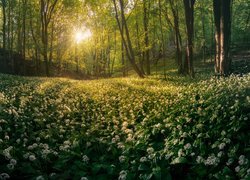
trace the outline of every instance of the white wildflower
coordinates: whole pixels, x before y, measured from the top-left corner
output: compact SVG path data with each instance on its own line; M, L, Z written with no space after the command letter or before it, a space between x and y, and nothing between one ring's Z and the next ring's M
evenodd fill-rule
M88 180L88 178L86 177L81 177L81 179L79 180Z
M181 130L183 128L179 125L178 124L177 129Z
M187 143L184 147L185 150L188 150L192 147L190 143Z
M5 173L1 173L0 175L0 179L3 180L9 179L10 178L9 174Z
M87 142L86 145L86 147L90 147L91 146L91 142Z
M126 157L124 156L120 156L119 159L120 163L123 163L126 159Z
M14 159L11 159L10 161L10 165L11 164L15 166L17 163L18 162Z
M218 158L222 157L223 153L223 151L221 151L217 154L217 157L220 157Z
M126 146L122 143L120 142L118 143L117 144L119 149L124 149L125 147Z
M8 135L5 135L4 139L7 140L9 140L10 139Z
M221 150L225 148L226 144L225 143L221 143L220 145L219 143L219 149Z
M226 164L228 166L230 166L234 161L235 160L231 158L229 159L228 160Z
M56 176L56 173L52 173L51 172L50 177L52 177Z
M140 162L143 163L147 161L147 157L143 156L145 157L141 157L140 160Z
M237 172L237 174L240 170L240 167L238 166L236 167L235 168L235 172Z
M211 156L209 156L205 162L204 164L207 165L217 165L219 163L219 159L213 155Z
M243 165L248 163L248 159L243 155L242 154L239 158L239 162L238 160L239 165Z
M182 137L185 137L183 138L187 137L188 133L186 132L185 131L182 135Z
M199 156L197 156L196 161L198 163L203 163L204 161L203 157Z
M155 150L151 147L147 148L147 150L148 154L152 154L154 151Z
M119 173L119 176L118 180L126 180L127 176L127 171L123 170Z
M222 136L225 136L226 135L226 131L223 130L221 133Z
M183 150L184 149L179 149L178 153L178 157L184 156L185 154Z
M29 160L31 161L35 161L36 159L35 155L29 155Z
M36 180L45 180L45 178L41 175L37 177L36 176Z
M125 122L123 122L122 126L124 127L122 128L126 128L128 125L128 124L125 120Z
M85 163L88 163L89 161L89 157L87 155L83 155L82 157L82 161Z

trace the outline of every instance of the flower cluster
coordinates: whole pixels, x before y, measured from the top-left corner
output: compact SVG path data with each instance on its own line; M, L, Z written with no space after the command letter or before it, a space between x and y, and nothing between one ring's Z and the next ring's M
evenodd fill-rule
M23 177L34 179L97 179L101 177L105 179L156 179L163 174L175 177L174 166L178 164L191 166L189 174L196 174L198 179L204 179L208 177L220 179L230 176L240 179L247 179L250 175L250 167L248 150L250 137L248 132L250 120L249 114L250 98L249 90L250 74L240 77L234 76L220 79L212 78L188 82L186 78L176 77L169 77L169 81L163 81L155 79L140 79L130 78L105 80L81 81L62 79L28 78L5 75L0 75L0 179L15 178L16 173ZM180 171L179 173L188 173Z

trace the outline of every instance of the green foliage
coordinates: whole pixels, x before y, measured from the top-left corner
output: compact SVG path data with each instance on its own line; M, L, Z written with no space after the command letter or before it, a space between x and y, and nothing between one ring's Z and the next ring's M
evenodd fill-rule
M76 81L63 79L24 78L0 74L0 173L8 173L12 178L39 179L80 179L84 177L91 179L174 179L181 178L194 179L224 179L249 178L250 165L249 160L250 154L249 147L250 143L249 122L250 93L249 88L250 74L241 77L233 76L223 79L198 80L188 83L175 77L168 77L168 81L153 79L144 80L131 78L121 79L86 81Z

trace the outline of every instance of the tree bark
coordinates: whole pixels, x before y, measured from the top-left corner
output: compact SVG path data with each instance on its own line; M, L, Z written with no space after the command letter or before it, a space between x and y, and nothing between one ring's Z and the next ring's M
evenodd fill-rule
M143 19L144 35L144 40L145 46L144 55L146 62L146 71L147 75L150 75L150 62L149 45L149 34L148 30L149 14L149 5L150 7L149 3L151 2L148 2L145 0L143 2Z
M55 9L56 3L57 5L58 0L54 0L53 2L42 0L40 0L40 9L41 23L42 29L41 33L42 35L43 53L42 53L45 64L45 68L46 76L50 76L50 67L48 55L48 46L49 48L48 39L48 28L52 18L53 13Z
M187 66L188 73L191 78L194 78L194 74L193 59L193 45L194 27L194 8L195 0L183 0L185 11L186 28L187 34L187 40L186 55L186 59L188 67Z
M137 65L135 60L135 56L134 51L133 49L131 40L130 35L126 21L124 10L124 4L123 0L119 0L119 4L121 9L121 17L121 21L120 21L118 14L118 10L116 2L116 0L113 0L113 2L115 10L117 23L119 28L123 44L125 48L127 57L136 73L137 73L139 77L144 78L144 76L143 74ZM123 35L122 26L121 22L123 22L125 32Z
M2 6L3 20L2 29L3 35L2 39L3 37L3 47L2 45L3 49L6 49L6 0L1 0Z
M222 76L226 76L230 73L231 63L230 51L231 31L231 18L232 0L213 0L214 15L215 25L215 34L216 46L215 67L215 73L219 74Z

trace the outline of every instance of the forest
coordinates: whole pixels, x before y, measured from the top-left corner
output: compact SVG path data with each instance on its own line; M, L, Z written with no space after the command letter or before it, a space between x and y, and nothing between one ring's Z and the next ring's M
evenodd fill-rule
M33 0L0 0L0 180L15 179L32 179L41 180L52 179L108 180L112 179L125 180L144 179L142 180L216 179L221 180L250 179L250 0Z

